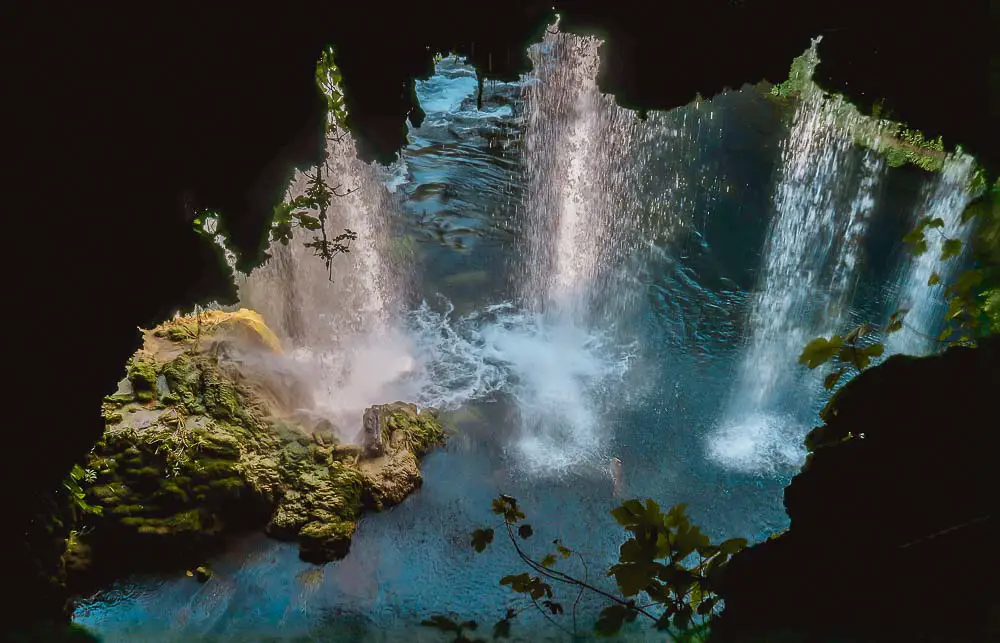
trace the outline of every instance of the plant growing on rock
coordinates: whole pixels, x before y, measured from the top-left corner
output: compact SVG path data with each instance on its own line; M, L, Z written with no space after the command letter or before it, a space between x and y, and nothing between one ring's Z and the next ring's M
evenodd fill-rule
M513 619L532 607L562 631L575 636L578 632L578 606L585 591L601 597L610 603L600 613L593 630L599 635L614 636L627 624L641 619L681 641L702 640L721 606L716 589L730 557L747 546L746 539L734 538L715 544L696 526L691 524L684 504L675 505L664 513L655 501L628 500L611 512L614 518L631 536L620 547L619 562L611 566L606 575L615 579L619 593L605 591L591 582L586 560L581 553L566 546L558 539L552 542L552 549L539 558L527 552L527 543L535 534L514 497L502 495L492 501L492 512L502 520L498 526L478 529L471 534L471 546L480 553L493 543L497 528L503 532L528 571L502 577L499 583L524 598L520 604L508 609L504 617L492 626L493 639L509 637ZM421 624L453 635L456 642L480 641L468 634L478 628L475 621L459 622L445 615L434 615ZM583 577L560 569L560 561L577 560ZM571 592L568 604L556 596L560 587Z

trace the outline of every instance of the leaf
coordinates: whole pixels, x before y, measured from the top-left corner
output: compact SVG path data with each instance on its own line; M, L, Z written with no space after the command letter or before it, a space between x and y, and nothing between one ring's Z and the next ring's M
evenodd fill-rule
M962 241L959 239L948 238L943 242L940 260L943 261L947 260L960 254L962 249Z
M505 618L494 624L493 631L493 639L504 638L510 638L510 632L511 624L510 620Z
M924 233L924 225L923 223L902 238L903 243L909 246L909 250L914 256L918 256L927 250L927 245Z
M523 524L519 526L518 531L519 536L523 539L528 539L533 535L533 531L532 527L528 524Z
M476 529L472 534L472 539L471 544L476 551L482 553L488 545L492 543L494 536L494 530L490 528L488 529Z
M557 551L564 559L570 557L572 553L570 549L560 544L557 544Z
M421 621L421 626L432 627L445 632L454 632L458 635L461 631L461 628L453 620L442 615L433 615L428 619Z
M631 622L635 620L637 613L634 609L625 605L615 604L609 606L601 611L600 615L595 625L595 630L597 634L605 636L610 636L618 633L625 622Z
M613 565L607 575L613 575L622 594L627 597L634 596L643 591L650 585L657 573L659 565L652 563L627 563Z
M843 347L839 353L838 358L841 362L850 364L861 371L869 365L870 360L863 350L851 347Z
M884 344L880 343L872 343L863 349L863 351L867 356L872 357L880 357L884 352L885 348Z
M903 320L910 309L904 309L899 309L890 316L888 323L885 329L886 334L896 332L902 328L903 324Z
M863 323L854 329L844 338L844 342L850 344L854 344L864 335L872 330L872 328L868 323Z
M712 596L704 600L698 605L696 610L698 615L705 616L711 613L718 600L717 597Z
M962 272L955 281L946 290L947 294L965 294L971 291L983 281L984 275L984 271L977 269L970 269Z
M527 573L520 573L522 574L504 576L500 581L499 585L510 585L513 591L521 593L527 591L531 581L531 576Z
M841 368L827 375L824 379L823 385L825 389L832 390L836 385L836 384L843 375L845 373L845 369Z
M941 331L937 338L938 342L946 342L953 332L953 330L949 327Z
M546 554L542 559L540 563L542 567L549 568L555 565L557 561L555 555L551 554Z
M940 276L937 272L933 272L930 276L927 283L928 286L933 286L939 284L941 280Z
M806 365L808 368L813 369L829 361L840 349L843 343L842 338L838 335L834 335L829 340L823 337L819 337L812 340L805 346L799 357L799 363Z
M931 219L927 219L925 222L925 226L929 229L939 228L943 228L945 224L944 220L941 218L935 218Z
M547 607L552 615L558 615L564 613L564 610L561 604L550 600L543 601L543 606Z
M747 546L748 542L746 538L732 538L722 542L718 546L721 551L727 554L732 555L740 551Z

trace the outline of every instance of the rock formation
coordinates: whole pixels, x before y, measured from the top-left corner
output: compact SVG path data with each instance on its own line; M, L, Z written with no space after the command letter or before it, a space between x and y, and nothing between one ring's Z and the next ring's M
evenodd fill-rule
M880 366L864 372L839 390L823 414L824 423L806 438L812 450L804 467L785 490L785 507L792 523L785 533L742 551L731 560L721 592L726 608L712 640L963 641L1000 640L1000 602L994 583L1000 567L1000 499L1000 468L996 466L998 435L996 396L1000 388L1000 337L982 340L977 348L956 347L930 358L892 357ZM782 630L799 637L777 638Z
M311 422L301 410L312 402L301 382L262 372L254 355L280 356L280 343L254 311L242 310L235 312L210 311L197 316L180 317L144 333L143 347L128 361L126 378L102 406L107 429L88 459L92 480L87 487L87 502L100 508L100 515L88 516L80 536L72 539L66 558L70 571L94 570L109 575L153 567L192 568L227 537L242 531L264 528L272 537L298 541L302 559L320 563L345 556L363 508L380 509L400 502L421 484L418 458L444 439L435 412L400 402L372 407L365 413L366 441L364 448L340 442L329 421Z

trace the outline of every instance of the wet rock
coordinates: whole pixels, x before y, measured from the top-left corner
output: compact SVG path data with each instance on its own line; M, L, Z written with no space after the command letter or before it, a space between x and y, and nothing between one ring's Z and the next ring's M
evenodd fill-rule
M87 464L96 474L88 490L88 501L103 508L101 514L87 517L87 535L73 544L71 560L87 556L95 568L107 568L115 574L171 566L186 568L228 537L248 528L263 528L271 537L298 541L302 559L321 563L345 556L356 525L365 506L380 508L399 503L422 482L416 458L444 439L435 412L401 402L372 407L365 412L366 446L338 445L335 426L324 420L304 426L280 412L280 403L221 352L204 348L221 345L214 332L224 332L231 356L246 350L278 350L249 311L234 312L235 322L216 310L198 323L190 317L180 317L146 334L144 346L129 363L130 390L107 397L102 408L107 427ZM158 379L168 392L150 406Z
M199 583L203 583L207 581L212 577L213 573L208 567L204 566L198 566L194 571L194 577Z

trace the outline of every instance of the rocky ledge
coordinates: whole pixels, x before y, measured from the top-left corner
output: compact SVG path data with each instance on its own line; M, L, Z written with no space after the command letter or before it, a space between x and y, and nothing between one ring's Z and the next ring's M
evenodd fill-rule
M317 564L346 556L358 519L366 508L377 510L399 503L422 483L417 459L444 439L435 411L400 402L374 406L365 411L362 445L342 443L332 423L300 412L311 400L301 380L261 369L261 356L280 356L281 344L255 311L212 311L196 316L180 317L144 333L144 344L128 362L126 378L102 404L106 430L89 457L86 500L100 512L88 515L66 551L67 568L83 579L91 569L104 576L151 568L193 568L232 534L263 528L271 537L298 541L301 558Z
M977 348L955 347L927 359L895 356L857 376L836 393L822 415L824 422L806 437L811 455L783 493L790 524L788 531L736 554L728 566L720 592L726 608L713 630L713 641L784 641L851 642L886 641L959 642L1000 641L1000 602L995 586L1000 563L1000 468L996 464L1000 441L997 396L1000 386L1000 336L980 340Z

